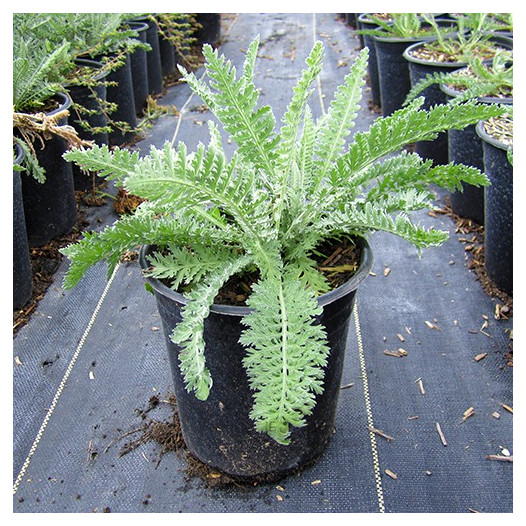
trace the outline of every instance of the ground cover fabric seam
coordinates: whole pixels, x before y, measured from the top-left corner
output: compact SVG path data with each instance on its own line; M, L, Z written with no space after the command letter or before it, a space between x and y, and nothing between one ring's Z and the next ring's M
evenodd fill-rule
M371 429L374 429L374 423L372 415L372 411L371 400L369 391L363 344L358 312L357 304L356 302L353 311L354 316L360 366L367 421L369 429L369 433L374 473L378 502L379 510L380 514L385 512L384 500L379 459L375 434Z
M15 481L13 488L13 494L16 494L19 486L25 474L45 430L54 411L60 397L66 386L67 381L70 375L87 338L97 318L99 311L119 269L118 263L115 267L95 308L88 324L81 338L73 356L66 370L44 419L21 469Z

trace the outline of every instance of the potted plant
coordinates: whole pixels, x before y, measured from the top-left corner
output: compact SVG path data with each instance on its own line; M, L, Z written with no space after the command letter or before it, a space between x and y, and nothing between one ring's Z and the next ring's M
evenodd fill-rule
M21 182L29 246L44 245L55 237L70 231L77 222L77 214L71 166L61 156L70 144L80 144L80 139L75 131L67 122L71 100L63 90L65 76L71 65L71 58L69 54L69 44L64 44L50 52L46 41L32 37L24 23L18 24L15 17L13 42L13 133L15 142L23 150Z
M151 150L144 158L127 150L102 147L68 152L65 158L114 181L131 193L145 199L134 214L61 250L71 261L63 286L72 288L92 264L105 259L113 269L123 251L142 245L141 262L149 290L155 293L169 351L182 430L189 450L202 461L239 479L274 478L316 460L332 437L350 313L357 287L368 274L372 256L366 237L375 230L387 231L407 239L419 249L443 243L448 233L415 225L410 218L413 212L433 206L429 183L454 188L465 182L486 185L488 180L478 169L460 165L432 167L414 154L403 152L386 159L406 144L456 126L460 128L502 112L500 108L471 102L422 110L422 99L388 117L377 119L366 133L356 133L350 146L346 142L356 118L367 66L367 48L361 51L323 117L314 119L307 103L311 88L321 71L324 54L322 42L317 42L306 60L307 66L297 83L279 131L271 107L257 107L258 92L252 78L260 40L257 36L248 48L242 72L238 77L232 64L209 45L203 47L209 84L180 67L185 80L213 112L238 148L229 160L224 154L217 125L209 121L210 143L189 154L184 144ZM338 252L343 258L331 263Z
M457 17L459 28L458 34L453 38L445 34L441 27L435 26L436 38L426 42L412 44L404 51L403 55L409 66L412 87L429 75L438 72L451 72L467 66L472 56L490 61L498 49L513 49L513 42L510 38L488 30L492 25L486 26L488 18L486 13L480 13ZM415 150L423 157L437 163L446 163L448 158L447 141L447 134L441 134L432 142L418 142ZM421 92L425 99L425 108L446 102L446 97L438 85L429 85ZM429 19L430 24L434 24L433 20Z
M377 28L362 29L358 33L371 36L374 45L378 70L380 97L383 116L388 116L401 107L411 87L411 83L408 64L403 56L404 50L412 43L422 42L434 38L437 26L443 26L450 31L456 29L456 21L445 19L439 19L435 20L433 16L416 13L389 13L390 19L383 16L368 15L369 21L377 24ZM430 20L435 24L431 25Z
M513 110L509 105L504 115L479 122L476 127L476 131L482 139L484 155L484 170L492 185L486 188L485 198L484 263L485 269L496 285L507 294L513 295Z
M468 66L452 72L436 72L425 77L412 88L406 101L412 100L419 95L429 86L435 85L440 87L441 91L446 95L446 100L457 104L475 97L480 103L493 104L513 104L513 51L498 49L490 63L474 56L468 58ZM448 162L457 162L473 166L484 170L482 141L475 130L475 125L471 125L461 130L448 130ZM450 194L450 202L452 210L459 215L474 220L480 224L484 224L484 189L480 187L474 187L470 185L464 185L462 192L456 191Z

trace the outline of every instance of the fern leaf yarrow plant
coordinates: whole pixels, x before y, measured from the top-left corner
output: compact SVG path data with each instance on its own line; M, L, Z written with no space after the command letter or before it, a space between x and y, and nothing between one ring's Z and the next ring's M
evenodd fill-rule
M329 283L316 267L315 250L322 242L344 235L363 237L376 230L388 231L413 243L418 249L438 245L447 238L447 233L424 228L410 220L413 212L432 206L429 183L456 189L465 181L476 185L487 185L486 177L476 169L459 165L431 166L416 155L403 152L385 159L408 143L435 138L438 133L450 128L461 128L500 113L500 109L471 102L454 106L437 106L426 112L421 98L390 116L376 120L368 131L356 133L350 146L347 142L357 116L367 66L368 50L362 49L322 118L315 118L308 102L323 63L324 47L317 41L306 60L306 66L292 91L291 100L279 125L270 106L258 106L258 90L253 81L259 41L256 37L248 48L242 71L238 72L229 60L207 45L203 46L208 83L181 67L183 78L208 105L238 148L229 159L223 151L220 130L213 122L209 122L210 142L189 153L184 143L151 150L145 157L117 148L111 153L105 146L68 152L65 158L115 181L131 193L145 199L133 216L125 217L101 232L90 233L78 243L62 250L72 260L64 285L72 288L88 267L100 260L108 260L111 271L124 251L144 243L158 247L150 258L148 275L169 281L174 289L184 290L187 301L181 321L170 336L180 349L180 366L188 390L204 400L215 386L207 365L203 326L215 296L232 275L257 271L258 279L247 301L250 311L243 321L245 328L240 339L246 350L244 364L254 396L251 415L256 427L284 445L289 442L292 428L304 425L315 404L316 394L324 390L323 373L329 352L325 329L314 321L320 310L316 297L329 290Z

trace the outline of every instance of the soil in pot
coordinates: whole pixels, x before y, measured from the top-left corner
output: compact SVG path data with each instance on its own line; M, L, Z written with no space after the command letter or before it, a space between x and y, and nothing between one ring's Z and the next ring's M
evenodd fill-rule
M372 260L370 249L365 243L362 247L360 270L347 283L327 294L320 296L319 300L324 309L319 321L326 327L331 353L325 373L325 391L317 397L317 403L305 427L292 429L291 444L285 446L279 444L265 434L257 432L249 415L252 405L252 393L242 361L246 351L238 342L243 327L241 323L242 316L248 314L249 309L243 306L214 304L205 323L204 337L207 344L207 366L215 383L206 402L197 400L193 394L186 391L178 365L178 349L168 337L181 318L180 310L185 300L157 280L146 278L154 290L168 349L184 440L192 455L211 467L238 480L251 481L276 479L310 464L322 454L332 437L350 317L358 284L367 276ZM230 291L221 293L227 302L243 302L246 295L242 282L251 289L244 278L240 281L233 280L229 285ZM346 246L340 249L340 260L334 255L331 261L334 267L341 266ZM147 268L146 256L151 247L143 247L140 258L142 268ZM332 264L328 260L327 269Z

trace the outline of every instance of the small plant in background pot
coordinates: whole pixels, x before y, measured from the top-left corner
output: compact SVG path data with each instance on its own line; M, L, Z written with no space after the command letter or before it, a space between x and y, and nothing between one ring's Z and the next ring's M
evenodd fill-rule
M114 181L131 193L145 199L133 216L123 218L101 232L87 233L84 239L62 251L72 261L63 285L73 287L91 265L106 259L112 272L122 253L143 244L141 256L146 281L155 293L170 355L182 429L190 451L201 460L239 479L275 475L303 466L319 456L331 438L351 310L357 286L367 276L371 263L371 250L365 238L374 231L387 231L406 239L419 249L439 245L448 237L446 232L424 228L410 220L413 213L433 207L430 183L453 189L465 182L486 185L488 179L477 169L455 164L433 167L415 154L404 152L385 158L415 140L434 138L439 131L462 127L502 113L500 108L470 102L421 110L421 98L389 117L376 120L368 131L355 134L351 143L347 142L357 115L367 66L367 49L362 50L323 116L315 120L307 102L322 68L324 45L316 43L306 61L307 66L298 81L279 128L270 106L258 107L258 92L253 80L259 42L257 37L249 46L241 74L209 45L203 46L209 85L181 68L184 79L215 115L238 149L229 160L224 154L220 130L210 121L210 143L189 154L183 142L174 149L169 144L142 157L126 150L96 147L68 152L65 158ZM349 256L337 265L328 261L337 248ZM234 298L235 304L225 304L225 297Z

